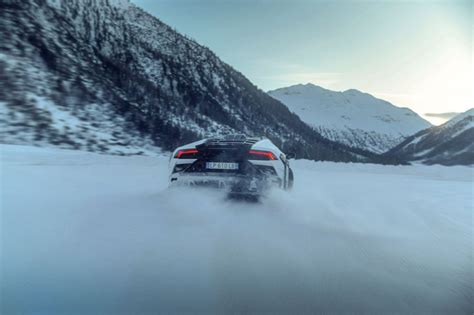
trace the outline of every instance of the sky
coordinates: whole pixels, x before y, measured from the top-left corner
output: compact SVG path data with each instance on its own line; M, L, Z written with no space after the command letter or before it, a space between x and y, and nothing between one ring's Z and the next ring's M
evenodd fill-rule
M434 124L443 123L447 115L424 115L428 113L444 113L461 112L474 107L473 90L474 85L473 30L473 1L377 1L260 0L131 0L136 4L174 28L213 50L221 59L241 72L260 88L266 91L299 83L311 83L333 90L340 91L355 88L391 102L399 107L409 107Z

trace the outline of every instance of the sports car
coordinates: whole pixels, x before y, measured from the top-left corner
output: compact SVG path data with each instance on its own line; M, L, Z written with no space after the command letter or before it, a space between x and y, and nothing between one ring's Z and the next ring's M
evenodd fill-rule
M289 160L293 155L286 155L274 144L267 138L254 138L243 135L229 135L225 137L205 139L179 147L172 154L169 164L169 181L170 187L182 186L195 187L211 187L225 190L231 195L250 195L259 196L272 187L277 187L288 191L293 185L294 178Z

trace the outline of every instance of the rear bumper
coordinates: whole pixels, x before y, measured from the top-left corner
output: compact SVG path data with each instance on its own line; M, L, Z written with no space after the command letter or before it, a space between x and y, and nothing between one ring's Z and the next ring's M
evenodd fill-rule
M235 174L198 173L174 173L170 178L170 187L204 187L218 189L234 194L256 195L260 194L271 187L281 187L281 179L275 176L261 177L257 177Z

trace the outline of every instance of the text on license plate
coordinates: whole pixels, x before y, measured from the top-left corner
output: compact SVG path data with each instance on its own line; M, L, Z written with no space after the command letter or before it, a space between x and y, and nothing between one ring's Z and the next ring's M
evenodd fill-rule
M206 169L223 170L238 170L239 166L239 164L238 163L220 162L206 162Z

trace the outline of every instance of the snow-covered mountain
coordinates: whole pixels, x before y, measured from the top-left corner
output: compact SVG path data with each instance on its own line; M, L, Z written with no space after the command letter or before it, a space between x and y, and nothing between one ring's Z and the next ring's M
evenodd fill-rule
M352 161L371 161L374 155L329 141L304 123L281 103L257 88L243 75L219 59L211 50L180 34L153 16L125 0L31 0L25 1L5 0L0 3L0 120L1 142L61 147L111 153L143 153L166 149L206 136L233 133L267 136L287 151L293 151L300 157L321 160Z
M300 84L271 91L267 94L287 105L290 110L295 113L305 122L311 126L326 138L354 147L365 149L378 153L384 152L397 145L407 137L421 130L428 128L431 124L409 109L397 107L386 101L376 98L369 94L353 89L342 92L332 91L309 83L304 85Z
M426 129L408 138L403 142L388 152L387 155L395 156L404 160L413 161L419 161L428 164L461 165L474 165L474 107L467 111L456 116L441 126L437 126Z

